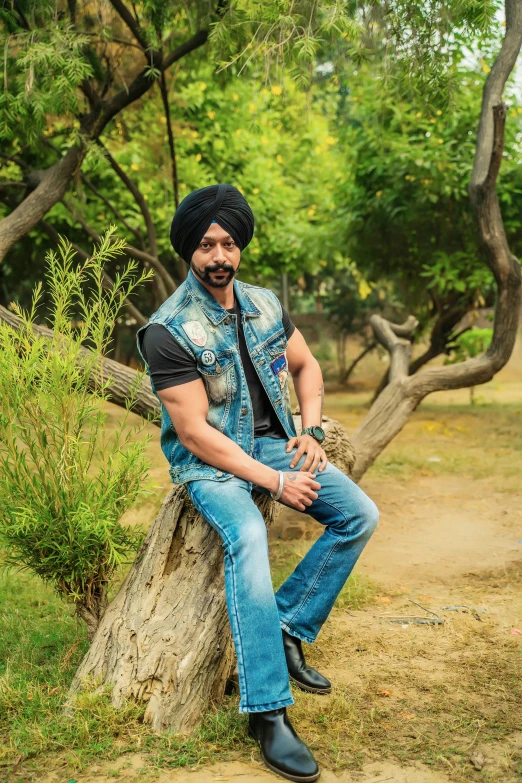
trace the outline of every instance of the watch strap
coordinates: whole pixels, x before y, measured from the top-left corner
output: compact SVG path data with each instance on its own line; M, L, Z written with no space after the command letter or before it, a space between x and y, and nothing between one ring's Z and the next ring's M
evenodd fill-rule
M323 441L320 441L316 438L314 434L314 429L318 426L324 433L324 430L318 425L315 426L307 427L308 428L303 428L301 432L301 435L309 435L313 437L317 442L321 443Z

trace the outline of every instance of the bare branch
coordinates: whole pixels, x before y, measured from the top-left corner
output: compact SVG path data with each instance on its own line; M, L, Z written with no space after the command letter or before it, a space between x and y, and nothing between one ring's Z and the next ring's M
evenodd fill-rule
M81 173L82 180L85 184L111 211L122 225L133 234L143 247L143 238L139 230L132 227L104 195L96 187L87 176Z
M207 29L201 29L195 33L192 37L178 47L164 58L163 66L163 70L167 69L175 62L182 58L187 54L191 52L205 44L208 38L209 32Z
M112 6L127 26L140 45L145 53L150 47L145 32L140 26L137 20L133 16L129 10L121 0L109 0Z
M340 381L345 384L356 367L365 356L376 348L377 342L371 342L354 358L346 370L342 374Z
M97 143L103 151L113 170L132 194L144 218L146 226L149 248L150 252L153 256L157 256L157 243L155 226L146 201L142 193L133 181L117 162L105 146L101 140L97 140Z
M430 345L426 351L411 362L409 369L409 374L413 375L422 367L434 358L438 356L445 351L449 341L453 338L453 331L456 326L464 317L471 308L462 304L458 304L440 312L431 330L430 337Z
M165 74L163 71L160 78L160 88L165 115L167 130L171 163L174 201L175 209L177 209L179 205L179 197L178 180L176 159L174 137L172 127L169 102L168 97L168 92L166 82Z
M106 37L97 32L91 31L81 30L77 30L78 34L84 36L90 36L99 39L103 43L117 43L138 49L141 53L143 51L142 47L138 44L116 36L111 35L110 39Z
M513 69L521 47L522 5L518 0L505 0L506 27L504 39L499 53L487 77L483 92L482 104L477 136L476 149L473 169L470 182L470 195L478 187L484 183L491 165L491 155L493 144L494 129L492 108L501 103L505 85Z
M406 321L401 325L392 323L379 315L375 314L370 317L370 323L374 332L376 340L390 353L390 358L389 379L393 380L397 378L408 376L409 365L412 345L411 339L419 321L411 314Z
M179 205L179 187L174 137L172 126L165 73L163 70L160 79L160 88L166 120L172 171L173 190L175 210ZM178 275L180 280L185 280L187 273L187 267L183 259L177 256Z
M126 253L137 260L144 262L145 268L151 267L158 273L153 280L153 284L157 291L160 301L165 301L169 295L165 286L165 277L169 280L173 280L161 262L158 258L127 243L126 246ZM76 209L64 198L60 200L68 210L80 224L86 233L96 242L101 241L101 235L93 228L88 224L82 214ZM110 241L115 243L116 238L112 237Z
M60 161L49 168L45 173L37 187L7 216L0 221L0 261L13 244L24 236L35 225L40 221L53 205L59 201L65 193L71 180L81 164L86 151L74 145L67 152Z

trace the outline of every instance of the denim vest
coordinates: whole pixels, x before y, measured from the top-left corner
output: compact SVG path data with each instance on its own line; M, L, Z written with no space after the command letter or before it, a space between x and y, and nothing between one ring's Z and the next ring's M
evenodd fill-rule
M252 404L239 350L236 316L227 312L190 271L187 278L137 332L138 349L150 377L150 370L141 351L141 338L147 326L154 323L163 325L184 349L194 357L206 389L209 406L207 422L234 441L252 457L254 444ZM287 341L282 320L281 306L274 292L233 279L234 293L240 307L245 341L254 366L288 439L296 435L290 404L286 355ZM198 479L225 480L233 476L202 461L182 445L165 407L158 396L151 377L151 386L161 405L161 447L170 465L169 473L174 484L179 484Z

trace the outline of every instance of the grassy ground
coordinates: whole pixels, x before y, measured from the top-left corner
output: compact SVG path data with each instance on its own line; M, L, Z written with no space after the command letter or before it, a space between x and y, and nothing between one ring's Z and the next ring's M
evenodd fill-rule
M144 708L130 703L124 710L113 710L106 695L84 694L70 715L63 710L68 687L77 666L88 646L83 626L78 624L68 607L34 576L11 572L0 576L0 780L16 777L16 768L23 761L24 776L37 776L39 769L57 765L80 770L92 760L117 758L123 752L147 749L150 754L149 763L160 766L181 766L198 764L234 756L244 747L244 726L238 715L235 695L227 699L224 706L210 714L196 735L189 739L157 738L142 721ZM354 575L349 581L339 598L339 607L360 607L372 599L376 589L367 577ZM295 547L278 541L273 548L274 582L278 586L299 560Z
M459 404L448 406L425 401L412 416L408 425L390 444L370 470L368 476L389 476L402 480L409 479L413 475L431 476L462 475L478 480L495 476L501 481L503 491L517 492L520 488L520 468L522 460L522 431L521 422L522 404L514 402L508 403L491 402L479 405ZM338 419L347 427L348 432L352 431L365 412L361 407L346 408L336 393L329 402L327 408L328 415Z
M365 765L387 758L406 767L420 763L447 781L496 781L506 783L522 779L522 743L518 737L522 699L522 636L511 633L511 627L522 627L522 568L507 546L496 551L492 542L515 535L522 456L522 385L509 378L501 388L485 389L479 404L470 407L464 394L443 405L439 397L424 403L364 478L363 486L383 510L382 528L360 569L348 583L309 658L336 683L332 696L320 698L295 692L294 722L325 768L336 771L365 769ZM156 737L142 721L143 708L133 704L113 711L106 695L84 694L71 716L62 711L68 686L87 643L69 608L31 575L11 572L0 576L0 782L129 779L153 779L159 771L236 760L250 763L260 759L255 744L246 736L244 717L237 715L237 697L230 695L219 709L211 711L198 731L189 739L170 736ZM326 401L326 413L342 421L350 433L365 414L368 392L330 393ZM271 554L274 583L278 586L309 546L311 541L290 542L272 538ZM152 519L169 483L163 458L156 440L150 446L158 497L129 514L146 525ZM411 595L444 618L443 626L391 624L389 616L412 614ZM466 514L471 517L473 534L463 548L471 554L469 565L451 561ZM468 605L488 608L479 621L468 612L440 612L443 604ZM437 549L428 565L417 568L415 559L431 548L438 535ZM470 763L470 755L479 748L488 760L480 771ZM445 579L442 566L451 562L451 580ZM139 758L139 765L125 771L130 758ZM404 548L390 546L403 535ZM409 506L405 499L415 492L415 502ZM476 504L464 509L463 497ZM396 552L408 552L404 562Z

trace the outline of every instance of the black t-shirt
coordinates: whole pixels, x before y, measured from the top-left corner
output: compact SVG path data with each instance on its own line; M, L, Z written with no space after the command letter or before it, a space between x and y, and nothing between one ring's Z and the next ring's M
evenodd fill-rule
M144 333L141 345L142 352L147 362L156 391L189 382L200 378L195 358L183 348L162 324L151 324ZM266 436L284 438L287 437L255 369L247 349L241 321L239 304L236 299L235 306L227 311L237 316L239 348L244 371L252 402L254 421L254 437ZM287 311L282 307L283 323L287 341L296 329Z

